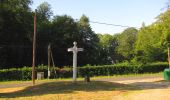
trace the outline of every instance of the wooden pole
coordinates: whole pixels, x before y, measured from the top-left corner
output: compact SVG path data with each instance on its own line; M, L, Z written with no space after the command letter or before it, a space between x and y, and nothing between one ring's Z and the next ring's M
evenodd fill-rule
M170 67L170 51L168 46L168 57L169 69Z
M31 84L35 85L35 63L36 49L36 9L35 9L34 22L34 29L33 42L33 53L32 66L32 81L33 83Z
M55 79L57 76L55 68L55 65L53 56L51 48L50 47L51 58L53 66L53 68L55 76L54 75Z
M48 47L48 80L50 77L50 67L51 63L50 65L51 60L50 57L51 59L50 54L51 50L50 52L51 46L51 44L49 44Z

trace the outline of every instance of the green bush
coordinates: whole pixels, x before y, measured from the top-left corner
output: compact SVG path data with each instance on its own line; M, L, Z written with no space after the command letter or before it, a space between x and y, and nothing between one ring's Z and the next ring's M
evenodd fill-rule
M65 68L59 69L58 67L56 70L57 78L67 78L72 77L72 68Z
M152 63L141 66L142 71L141 69L140 72L141 73L149 72L152 73L163 71L165 68L169 68L167 67L169 66L167 62L155 62L157 63Z
M80 68L78 68L78 75L82 77L86 76L85 75L93 76L97 76L106 75L107 76L124 74L136 73L139 71L136 71L137 66L124 65L118 64L120 65L111 65L95 66L88 66L90 65Z
M81 68L78 68L78 76L83 77L87 75L94 76L98 76L105 75L109 76L114 75L129 74L133 73L137 74L138 73L151 73L160 72L164 70L164 69L168 67L168 63L164 62L158 62L156 63L152 63L144 65L138 64L140 65L136 65L128 63L122 63L111 65L96 66L92 66L88 65Z
M119 75L123 74L138 73L151 73L160 72L164 70L164 69L168 67L168 63L162 62L156 62L158 63L153 63L142 65L138 65L127 63L122 63L111 65L105 65L95 66L87 65L83 67L78 67L78 77L83 77L88 75L89 76L106 76ZM1 81L6 80L31 80L32 74L32 68L30 67L24 67L22 68L16 68L6 69L0 70L0 79ZM55 73L54 71L54 67L51 71L51 78L67 78L72 77L73 71L72 73L72 68L68 67L65 67L61 69L59 68L55 68ZM47 78L48 71L48 67L46 66L41 65L41 66L36 67L36 72L44 72L44 77ZM56 72L56 76L55 74Z
M22 68L16 68L6 69L0 70L0 78L1 82L3 80L31 80L32 76L32 68L30 67L24 67ZM36 68L36 71L35 72L39 71L43 71L43 72L48 73L44 71L47 70L44 68L46 67L43 68L39 67L41 68Z
M30 68L23 67L25 68L19 68L21 69L17 68L6 69L0 70L0 80L30 80L31 78L32 69Z

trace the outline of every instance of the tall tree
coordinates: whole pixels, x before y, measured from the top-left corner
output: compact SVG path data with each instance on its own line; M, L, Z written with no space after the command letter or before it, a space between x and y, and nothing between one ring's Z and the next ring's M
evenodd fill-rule
M98 58L99 62L97 63L102 64L109 64L116 63L118 60L118 55L116 51L116 47L118 46L117 35L113 35L113 36L109 34L103 34L105 35L99 34L98 33L99 41L100 39L99 44L100 49L98 49L100 53L99 54L99 60Z
M166 46L166 47L170 46L170 23L169 25L170 21L170 17L169 19L170 15L170 9L167 10L167 11L161 14L157 17L157 20L155 24L158 25L159 25L159 29L161 29L162 36L161 39L162 45Z
M58 66L71 65L72 65L72 59L71 61L72 57L71 54L67 52L67 48L71 47L72 45L73 47L73 42L76 41L77 41L79 45L79 37L77 24L72 17L65 15L62 16L55 16L52 23L51 32L51 40L53 41L51 41L54 53L55 57L55 60Z
M37 9L37 13L36 11L37 15L36 17L37 19L37 52L38 50L37 55L37 64L42 63L40 64L44 63L42 64L47 64L47 48L49 44L51 41L51 33L52 35L51 30L52 22L50 21L53 14L52 10L51 9L51 5L46 2L44 2L38 6Z
M89 23L89 18L86 16L84 15L83 14L78 22L79 33L81 38L79 39L83 39L81 41L83 42L81 42L83 46L83 48L86 50L82 53L84 54L83 56L85 57L81 57L84 59L82 60L83 62L81 63L86 64L97 64L97 60L98 50L97 51L98 47L98 44L99 40L97 36L98 35L93 32Z
M53 14L52 10L51 9L51 5L46 2L44 2L38 6L37 9L38 18L42 21L49 20Z
M122 55L124 58L124 59L129 61L129 60L133 58L134 54L134 47L136 40L136 38L138 30L132 27L133 28L128 28L126 29L119 35L118 40L118 45L117 49L118 53Z
M163 57L164 53L163 47L161 41L162 33L161 29L162 30L159 24L155 23L154 23L151 25L146 27L142 27L139 32L137 37L136 48L135 46L136 54L136 60L144 63L156 61L162 61L166 58Z
M23 66L23 64L21 62L25 63L29 61L29 59L27 59L27 57L24 58L23 54L25 53L25 57L29 52L26 52L30 50L26 49L25 45L29 45L30 44L30 40L28 38L29 34L32 33L32 14L29 5L33 2L30 0L1 0L0 5L1 6L0 11L0 23L1 21L0 28L0 44L2 48L0 49L0 53L1 55L0 60L4 63L0 63L1 64L3 64L0 66Z

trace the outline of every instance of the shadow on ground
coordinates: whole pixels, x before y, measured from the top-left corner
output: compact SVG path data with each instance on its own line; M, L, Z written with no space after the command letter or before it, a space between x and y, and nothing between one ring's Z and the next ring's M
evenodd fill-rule
M135 89L132 87L127 85L116 83L110 82L98 81L94 81L86 83L87 82L80 81L76 83L65 81L61 82L52 82L44 83L33 86L26 87L25 89L18 91L7 93L0 93L0 98L11 98L31 96L36 96L46 94L65 94L72 93L76 91L82 91L89 92L94 91L92 92L101 91L105 91L122 90L129 90Z
M88 83L81 81L76 82L78 83L74 83L70 81L61 81L59 82L51 82L38 84L34 86L29 86L22 90L17 91L8 93L0 93L0 98L11 98L24 97L37 96L47 94L67 94L72 93L76 91L92 92L103 91L117 91L115 90L122 91L129 91L138 90L155 89L163 89L170 88L170 83L169 81L165 81L149 82L136 82L128 84L122 84L114 82L102 81L93 81Z
M128 84L129 85L138 87L139 90L154 89L165 89L170 88L170 81L158 81L154 82L136 82Z

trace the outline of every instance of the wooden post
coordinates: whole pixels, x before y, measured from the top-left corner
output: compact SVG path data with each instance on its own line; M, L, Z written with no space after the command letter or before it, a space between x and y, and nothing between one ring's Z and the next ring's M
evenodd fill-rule
M169 69L170 67L170 51L168 46L168 57Z
M54 60L51 48L50 46L51 59L53 65L54 75L55 73L54 78L58 77L57 76L57 73L56 73Z
M51 52L50 48L51 50L51 44L49 44L48 47L48 80L50 77L50 67L51 63L50 65L51 60L50 53L51 55L50 51Z
M34 22L34 29L33 42L33 53L32 66L32 81L33 83L31 84L35 85L35 63L36 49L36 11L35 9Z

